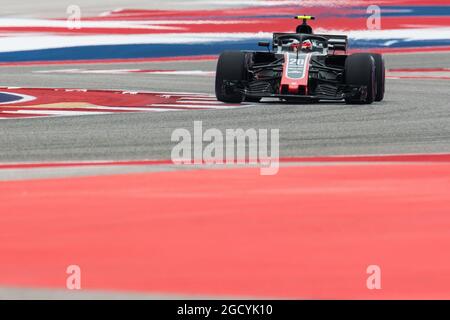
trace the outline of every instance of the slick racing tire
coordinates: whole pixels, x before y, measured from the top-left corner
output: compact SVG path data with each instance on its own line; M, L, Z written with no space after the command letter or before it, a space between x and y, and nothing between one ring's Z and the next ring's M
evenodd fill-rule
M246 79L247 70L246 69L246 53L240 52L227 51L220 55L217 65L216 74L215 91L217 99L220 101L228 103L241 103L245 98L243 94L225 85L225 81L241 81Z
M375 69L376 87L376 91L375 98L374 100L378 102L383 100L384 99L385 89L385 63L383 58L381 54L377 54L373 53L371 55L373 58L375 62Z
M375 63L374 59L371 54L365 53L358 53L348 56L345 63L345 82L347 85L364 86L367 88L367 96L362 101L358 96L357 98L351 97L346 98L346 104L370 104L374 102L376 91L376 80Z

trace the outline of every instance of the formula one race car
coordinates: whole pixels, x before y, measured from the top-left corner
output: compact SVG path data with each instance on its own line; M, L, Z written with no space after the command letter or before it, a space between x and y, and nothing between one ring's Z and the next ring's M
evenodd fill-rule
M278 98L288 101L344 100L349 104L370 104L374 101L379 101L383 100L385 89L385 70L384 59L380 54L370 53L358 53L347 55L348 36L338 35L325 35L313 34L312 28L307 24L308 20L315 19L311 16L299 16L295 19L300 19L304 22L297 27L296 33L274 33L272 45L268 42L260 42L259 46L266 47L268 51L227 51L222 53L219 58L217 67L215 88L217 99L226 103L257 102L266 97Z

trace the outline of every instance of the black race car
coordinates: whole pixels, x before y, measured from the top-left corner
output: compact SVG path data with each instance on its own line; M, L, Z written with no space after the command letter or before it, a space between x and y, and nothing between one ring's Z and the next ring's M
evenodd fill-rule
M258 46L267 47L267 51L226 51L220 55L217 66L215 89L218 100L229 103L257 102L266 97L278 98L289 101L345 100L348 104L370 104L374 101L379 101L383 100L385 89L385 70L384 59L380 54L372 53L358 53L347 55L347 49L348 41L347 36L314 34L307 21L315 18L311 16L299 16L295 19L300 19L304 22L297 27L296 33L274 33L272 45L268 42L260 42Z

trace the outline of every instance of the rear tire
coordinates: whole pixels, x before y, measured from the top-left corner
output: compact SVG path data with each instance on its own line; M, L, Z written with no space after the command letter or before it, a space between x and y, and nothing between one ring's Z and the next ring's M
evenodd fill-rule
M385 63L382 55L373 53L371 55L373 58L375 62L375 70L376 86L376 90L375 101L381 101L384 99L385 89Z
M219 58L217 65L216 74L215 91L217 99L220 101L228 103L240 103L244 100L244 96L242 93L238 92L232 88L228 88L224 85L224 81L241 81L246 79L247 70L246 67L246 53L240 52L227 51L222 53Z
M359 53L348 56L345 63L345 83L349 85L363 86L367 86L367 97L363 100L352 98L346 98L346 103L351 104L370 104L374 102L376 91L375 66L374 58L370 54L366 53Z

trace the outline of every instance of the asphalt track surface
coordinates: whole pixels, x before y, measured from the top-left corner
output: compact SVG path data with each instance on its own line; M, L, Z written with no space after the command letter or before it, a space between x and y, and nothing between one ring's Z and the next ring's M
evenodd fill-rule
M393 79L387 80L385 101L369 105L346 105L342 103L296 104L273 102L264 102L251 107L229 110L198 110L167 112L154 112L64 117L2 120L0 128L0 162L77 161L103 160L169 159L174 143L170 141L173 130L179 128L193 129L193 121L202 120L204 128L280 129L280 157L298 156L423 153L450 153L450 129L448 80ZM80 65L51 66L1 67L1 86L78 88L89 89L113 89L138 91L189 92L214 93L214 78L210 76L192 76L137 74L87 74L41 73L35 72L77 68L84 69L146 69L214 71L216 62L212 60L198 61ZM413 54L386 55L387 68L444 68L450 65L450 53L421 53Z

